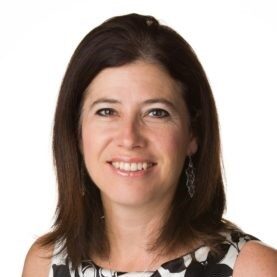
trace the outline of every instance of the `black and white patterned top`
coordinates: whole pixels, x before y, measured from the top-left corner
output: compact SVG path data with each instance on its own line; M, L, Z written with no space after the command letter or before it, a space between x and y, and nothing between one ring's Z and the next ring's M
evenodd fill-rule
M245 234L239 231L234 231L226 235L226 239L220 246L222 250L222 255L218 257L211 255L210 247L204 246L200 247L192 252L180 257L162 264L158 269L152 272L117 272L107 269L102 268L96 265L91 261L86 261L81 263L77 270L71 270L71 264L66 257L65 253L57 255L52 258L52 262L49 277L114 277L118 276L123 277L184 277L227 277L232 276L234 264L239 253L244 244L248 241L257 239L251 235Z

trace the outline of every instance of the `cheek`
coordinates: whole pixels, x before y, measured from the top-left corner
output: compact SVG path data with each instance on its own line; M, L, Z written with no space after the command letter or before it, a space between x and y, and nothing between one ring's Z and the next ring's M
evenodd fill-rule
M157 149L159 149L163 162L164 168L163 166L164 173L167 178L171 178L175 180L175 178L179 178L180 175L183 169L184 163L186 158L186 154L188 145L188 138L184 134L180 132L175 130L174 132L169 132L161 137L159 141L156 145Z
M82 130L82 146L83 150L84 162L91 179L92 179L94 183L98 183L97 182L99 178L99 174L96 173L99 172L99 165L100 149L102 148L103 140L97 131L96 133L94 129L95 128L89 128L88 126L84 126Z
M92 155L96 153L99 146L98 146L101 141L101 140L99 137L99 133L94 130L95 129L88 125L83 125L82 132L82 144L83 154L86 162L90 162L94 157L96 155Z
M97 124L93 124L89 123L91 124L84 124L82 130L82 147L85 160L89 163L88 165L94 161L100 159L101 159L101 155L105 149L105 148L109 143L112 140L113 136L110 129L98 127Z
M177 154L181 154L184 157L187 143L187 139L185 135L179 131L177 130L172 130L170 131L168 130L162 134L156 136L156 143L161 150L168 155L172 156L173 155L180 156Z

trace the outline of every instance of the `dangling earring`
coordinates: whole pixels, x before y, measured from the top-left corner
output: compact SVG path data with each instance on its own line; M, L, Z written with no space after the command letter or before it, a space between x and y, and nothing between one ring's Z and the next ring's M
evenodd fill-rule
M189 194L191 198L192 198L195 192L195 183L194 185L195 177L195 168L194 168L191 156L189 156L189 163L186 169L185 168L186 180L186 186Z

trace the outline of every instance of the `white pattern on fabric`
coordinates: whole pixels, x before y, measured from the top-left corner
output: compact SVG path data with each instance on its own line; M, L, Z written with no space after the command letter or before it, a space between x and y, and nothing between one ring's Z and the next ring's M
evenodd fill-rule
M75 272L71 268L71 264L67 258L65 251L53 256L50 270L49 277L151 277L149 276L158 277L214 277L218 276L223 277L230 277L232 274L235 262L240 251L247 241L254 240L258 240L254 237L243 233L239 231L234 231L228 234L225 234L226 240L220 245L223 251L223 255L216 258L212 255L209 247L205 246L200 247L193 252L162 264L155 272L115 272L108 269L100 268L91 261L84 261ZM57 243L54 250L54 253L58 253L62 246L62 243Z

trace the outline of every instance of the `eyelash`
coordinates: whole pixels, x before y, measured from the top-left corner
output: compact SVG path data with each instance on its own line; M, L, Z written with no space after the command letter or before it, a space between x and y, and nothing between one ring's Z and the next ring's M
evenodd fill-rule
M154 108L156 109L152 109L146 113L151 116L151 117L160 118L164 118L169 117L169 113L166 110L158 108ZM107 117L115 115L116 111L114 109L110 108L103 108L96 111L96 115L102 116L103 117ZM152 113L156 113L156 117L155 115L150 115ZM107 113L108 111L108 115ZM157 114L158 112L158 116Z
M155 112L155 113L159 112L157 113L162 113L163 115L154 116L154 117L161 118L165 118L169 116L169 114L166 110L158 108L154 109L153 109L148 112L148 114Z
M103 109L98 109L100 110L96 111L96 114L100 116L107 117L115 114L115 110L114 110L110 108L101 108ZM108 110L109 114L106 114L105 112L107 112ZM104 114L103 113L104 111Z

